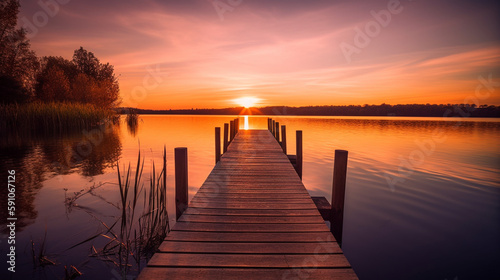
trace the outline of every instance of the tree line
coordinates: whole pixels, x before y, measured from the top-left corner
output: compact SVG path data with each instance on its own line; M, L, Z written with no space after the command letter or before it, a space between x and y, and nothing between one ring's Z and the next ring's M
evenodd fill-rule
M183 114L206 115L285 115L308 116L400 116L423 117L500 117L500 106L491 105L457 104L405 104L391 105L387 104L375 105L366 105L330 106L307 106L301 107L279 106L272 106L257 108L245 108L241 107L217 109L196 109L174 110L151 110L127 108L119 108L117 112L124 113L134 109L139 114Z
M95 55L81 47L75 51L72 60L57 56L47 56L39 58L31 48L25 29L17 27L17 21L20 5L18 0L6 0L0 2L0 103L6 104L13 103L23 103L36 101L47 102L65 102L90 104L103 108L112 108L118 104L119 92L118 80L114 73L114 67L108 63L101 63Z

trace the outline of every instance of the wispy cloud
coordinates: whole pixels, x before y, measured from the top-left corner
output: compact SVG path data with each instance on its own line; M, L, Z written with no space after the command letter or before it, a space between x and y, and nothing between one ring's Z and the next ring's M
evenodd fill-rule
M112 63L120 76L121 92L125 94L141 83L148 65L158 65L169 77L138 105L144 108L226 107L232 105L231 100L244 96L252 96L263 99L263 105L300 105L429 102L461 102L472 90L479 74L494 73L494 77L500 78L500 49L498 13L500 9L495 1L438 1L400 1L404 12L393 16L392 21L351 63L347 63L339 46L340 42L353 40L355 33L354 28L362 28L373 19L370 12L386 9L388 1L304 1L300 0L278 1L244 1L221 21L209 0L183 1L92 1L73 1L61 8L61 12L33 38L32 45L39 55L60 55L70 58L73 50L82 46L92 51L103 61ZM40 9L34 1L22 1L22 14L28 18ZM488 103L500 103L500 98L494 97Z

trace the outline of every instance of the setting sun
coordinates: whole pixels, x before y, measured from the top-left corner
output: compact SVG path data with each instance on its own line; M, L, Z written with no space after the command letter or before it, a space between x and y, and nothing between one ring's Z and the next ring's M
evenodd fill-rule
M241 97L243 98L234 99L233 102L246 108L252 107L261 100L261 99L254 97Z

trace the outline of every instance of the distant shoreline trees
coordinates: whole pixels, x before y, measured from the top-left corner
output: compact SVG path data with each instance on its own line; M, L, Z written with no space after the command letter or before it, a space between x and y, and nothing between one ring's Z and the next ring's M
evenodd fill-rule
M386 104L376 105L366 105L330 106L307 106L301 107L279 106L272 106L246 109L242 107L218 109L196 109L174 110L159 110L133 109L139 114L181 114L204 115L273 115L277 116L281 115L286 116L376 116L419 117L500 117L500 106L488 105L483 105L477 106L473 104L406 104L390 105ZM118 108L117 111L122 114L133 108Z

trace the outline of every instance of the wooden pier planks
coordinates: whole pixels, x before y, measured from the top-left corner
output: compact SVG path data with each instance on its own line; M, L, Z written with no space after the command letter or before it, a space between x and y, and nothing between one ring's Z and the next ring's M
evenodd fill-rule
M188 207L146 267L141 273L138 279L309 279L358 279L326 225L292 165L280 146L268 130L241 130L233 140L205 182L191 201Z

